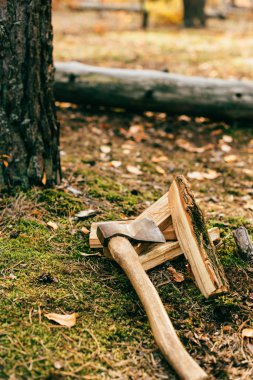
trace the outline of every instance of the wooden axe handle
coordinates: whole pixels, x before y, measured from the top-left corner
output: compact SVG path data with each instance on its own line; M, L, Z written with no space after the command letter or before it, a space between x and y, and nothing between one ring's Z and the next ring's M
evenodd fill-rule
M119 264L126 274L134 288L147 314L154 337L159 348L167 360L177 373L182 380L198 380L207 379L207 375L187 352L178 337L158 294L154 286L140 263L138 255L129 241L124 237L114 237L109 242L108 247L114 260Z

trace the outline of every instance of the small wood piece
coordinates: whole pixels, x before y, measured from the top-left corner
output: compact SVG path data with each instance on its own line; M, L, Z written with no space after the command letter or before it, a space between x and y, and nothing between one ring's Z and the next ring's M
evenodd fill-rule
M251 241L247 230L245 227L241 226L242 227L237 228L233 233L234 238L240 255L244 260L253 262L253 245Z
M158 294L154 286L145 272L139 260L139 257L129 241L123 237L114 237L109 242L108 247L114 260L119 264L126 274L135 290L147 314L153 335L160 350L164 356L177 373L182 380L199 380L208 379L207 375L187 352L178 337Z
M178 176L173 182L170 188L169 195L169 199L173 223L178 241L190 265L197 284L203 295L207 297L228 291L228 283L225 276L224 271L215 252L215 248L209 237L203 214L197 204L191 191L188 183L184 176Z
M144 270L147 271L151 269L168 261L174 260L183 254L182 250L178 242L179 241L167 241L166 243L158 244L151 244L141 243L134 246L135 250L139 256L140 261L143 266ZM220 240L220 235L219 228L215 227L207 231L208 232L211 240L216 242ZM107 258L112 258L110 252L107 247L104 247L104 253Z

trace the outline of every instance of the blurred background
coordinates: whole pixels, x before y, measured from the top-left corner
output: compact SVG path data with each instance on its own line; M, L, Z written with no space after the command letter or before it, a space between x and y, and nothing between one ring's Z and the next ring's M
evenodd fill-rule
M53 0L53 20L55 37L54 50L55 61L64 61L75 60L88 64L103 66L135 68L148 68L190 75L199 75L209 77L213 77L245 79L253 79L253 22L253 0L183 0L112 0Z

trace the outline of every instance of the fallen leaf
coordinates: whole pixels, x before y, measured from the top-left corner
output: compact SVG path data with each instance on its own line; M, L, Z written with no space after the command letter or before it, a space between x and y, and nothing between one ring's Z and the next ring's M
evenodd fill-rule
M210 150L214 148L214 145L210 143L204 146L200 147L196 147L195 145L188 141L184 139L177 139L176 141L176 145L182 149L183 149L189 152L194 153L202 153L208 150Z
M246 168L241 171L248 176L253 178L253 170L251 169L246 169Z
M46 173L44 170L43 175L41 181L43 185L46 185L47 180Z
M69 327L73 327L76 323L76 320L77 314L75 313L67 315L68 314L64 315L53 313L47 313L49 314L45 314L45 317L56 322L57 323L63 326Z
M253 211L253 203L248 203L245 205L244 206L245 209L249 209L249 210Z
M214 179L218 178L221 174L214 170L210 169L206 172L200 172L196 171L187 173L187 177L190 179L194 179L202 181L202 180L207 179L211 180Z
M144 129L143 125L139 124L135 124L137 125L131 125L127 133L127 137L132 137L136 142L140 142L144 140L147 140L148 136L147 135L144 131Z
M247 329L243 329L242 332L242 337L245 338L243 337L253 338L253 328L245 328Z
M221 129L217 129L211 132L211 136L215 136L219 135L224 131Z
M166 171L161 167L157 165L155 168L156 172L163 175L166 174Z
M54 222L53 221L49 221L48 223L47 221L47 226L53 229L53 230L57 230L58 229L58 225Z
M221 174L214 170L210 170L212 169L208 170L205 174L204 172L204 178L207 179L214 179L218 178Z
M191 120L192 119L188 116L186 115L182 115L178 117L178 120L181 121L190 122Z
M68 191L75 195L82 195L82 192L80 190L73 188L75 187L69 186L67 188Z
M122 165L121 161L116 161L114 160L110 162L110 165L115 168L117 168L121 166Z
M222 143L220 146L221 150L226 153L230 152L232 148L228 144Z
M202 180L204 180L204 175L203 175L204 173L196 171L192 172L188 172L187 174L187 177L190 179Z
M111 151L111 147L107 145L103 145L100 147L100 151L105 154L109 154Z
M222 139L225 143L229 143L233 142L233 140L232 136L227 135L223 135L222 138Z
M151 159L152 162L155 163L165 162L168 161L168 157L166 156L162 156L156 157L158 156L153 156Z
M89 234L90 231L85 227L82 227L81 230L81 232L85 235Z
M126 169L127 169L128 172L132 174L139 175L143 174L141 170L137 167L132 165L127 165Z
M87 210L85 210L78 212L80 213L75 214L75 218L76 217L80 219L86 219L90 217L95 216L98 212L98 211L91 209Z
M228 156L224 156L224 161L228 163L237 161L238 159L239 158L235 155L226 155Z
M177 272L175 268L171 267L168 267L167 269L171 276L173 281L180 283L184 281L185 279L183 274L179 272Z

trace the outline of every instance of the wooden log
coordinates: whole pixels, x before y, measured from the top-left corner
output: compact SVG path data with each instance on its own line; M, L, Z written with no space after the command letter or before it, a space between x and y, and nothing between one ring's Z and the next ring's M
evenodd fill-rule
M169 191L169 199L172 219L178 241L190 265L196 282L203 295L207 298L210 296L222 293L228 291L228 285L222 265L220 263L215 251L215 248L209 236L206 226L203 214L196 202L188 184L184 176L178 176L173 182Z
M248 234L248 232L246 228L242 226L238 228L233 232L234 239L235 241L240 255L244 260L253 262L253 245Z
M253 120L253 83L245 81L216 79L196 77L190 77L151 70L139 70L117 69L89 66L76 62L56 63L55 84L55 95L57 100L61 101L87 105L112 107L128 109L136 111L143 111L148 110L152 111L165 112L169 114L185 114L195 116L203 116L216 119L247 120Z

